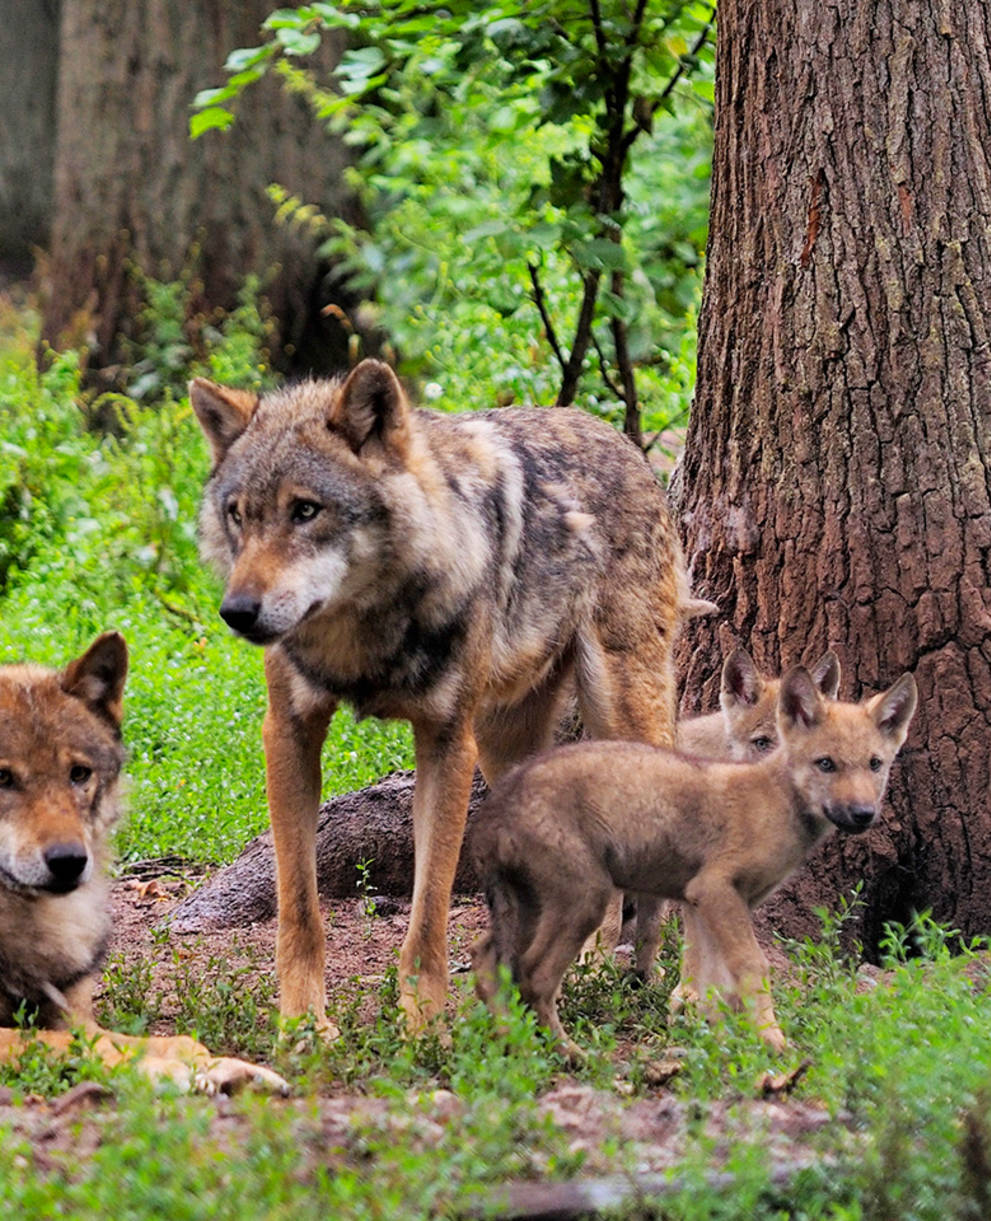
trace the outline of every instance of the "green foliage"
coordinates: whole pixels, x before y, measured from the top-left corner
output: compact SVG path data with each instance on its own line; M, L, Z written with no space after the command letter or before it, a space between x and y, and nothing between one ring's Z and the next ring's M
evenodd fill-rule
M226 124L238 94L272 66L357 153L351 181L372 223L367 231L333 220L277 188L273 195L281 219L324 234L324 251L344 261L355 284L377 302L381 323L403 353L409 367L432 383L439 406L479 403L478 385L493 386L496 402L574 400L633 428L638 401L625 376L637 370L649 428L661 428L687 406L694 355L682 347L693 322L705 238L710 131L712 7L706 3L660 0L631 9L615 0L594 4L549 0L536 3L414 5L384 0L370 3L316 4L278 11L267 20L268 42L230 55L228 84L199 94L192 126ZM301 63L327 33L346 31L348 40L329 89Z

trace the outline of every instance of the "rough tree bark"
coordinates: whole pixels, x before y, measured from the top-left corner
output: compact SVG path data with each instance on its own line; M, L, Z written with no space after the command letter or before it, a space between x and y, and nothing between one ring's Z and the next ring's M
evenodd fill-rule
M921 705L908 743L894 770L884 825L862 839L832 840L770 909L779 927L793 934L815 930L812 904L833 905L863 877L865 906L856 928L870 952L884 923L924 908L970 934L991 929L991 571L991 9L985 4L911 0L796 5L790 0L720 0L711 230L700 329L698 387L684 462L682 504L693 588L718 603L731 631L768 671L836 647L844 663L843 695L860 697L911 669L921 685ZM716 624L697 619L681 650L690 706L713 706L721 658Z
M338 324L319 315L327 268L318 265L310 235L276 224L265 187L277 181L305 199L319 201L325 212L357 219L356 206L342 180L347 156L341 143L328 137L300 98L287 95L274 78L260 82L241 100L238 123L227 133L213 131L192 142L188 134L191 101L198 90L220 82L222 65L231 49L258 44L260 23L273 7L270 0L231 4L218 0L152 0L140 5L121 0L63 0L60 32L55 197L49 283L42 334L51 343L87 341L92 365L107 366L119 359L122 341L132 334L139 293L128 269L132 264L154 277L173 280L191 262L202 284L202 308L233 306L236 292L249 272L266 278L266 293L280 326L282 352L309 368L346 365L346 338Z

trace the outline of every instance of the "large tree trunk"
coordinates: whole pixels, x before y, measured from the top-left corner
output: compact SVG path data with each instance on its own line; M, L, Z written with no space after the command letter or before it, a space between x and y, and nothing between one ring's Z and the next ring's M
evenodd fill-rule
M865 906L858 927L870 953L885 921L925 908L969 934L991 929L991 592L991 346L991 10L985 3L941 4L912 0L797 5L791 0L720 0L711 232L700 331L698 386L684 466L682 501L693 587L718 602L735 634L768 670L836 648L844 663L843 694L859 698L910 669L918 679L922 701L908 743L894 769L884 825L863 839L833 839L773 905L778 926L795 934L813 929L812 904L833 905L863 877ZM682 649L690 704L712 704L721 659L712 622L698 619Z
M121 340L133 335L139 295L130 266L159 279L172 280L191 265L202 284L199 305L205 310L231 306L245 277L252 272L266 279L265 293L280 324L282 354L316 368L345 364L346 338L338 324L319 316L326 268L318 265L312 235L277 224L265 190L273 181L335 213L355 218L355 205L343 184L346 150L324 132L302 100L285 92L273 77L251 88L239 104L237 124L227 133L212 131L192 142L187 130L195 92L223 80L222 65L231 49L258 44L260 23L272 9L271 1L177 0L62 0L55 197L49 289L43 317L43 336L51 343L87 341L93 365L109 365L121 357Z
M55 109L59 0L0 0L0 98L2 102L2 121L0 125L0 270L15 275L27 275L31 269L33 248L46 246L50 229L55 139Z

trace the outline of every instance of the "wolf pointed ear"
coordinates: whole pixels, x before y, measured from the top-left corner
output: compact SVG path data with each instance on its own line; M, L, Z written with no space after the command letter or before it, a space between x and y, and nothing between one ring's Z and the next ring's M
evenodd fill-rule
M328 418L328 427L341 433L356 455L369 441L378 440L384 447L404 452L409 432L409 407L404 392L393 370L383 362L370 358L364 360L353 369L345 381Z
M258 398L254 392L222 386L206 379L196 378L189 383L190 402L211 447L215 466L220 463L233 443L245 430L257 406Z
M777 715L779 727L783 732L794 728L811 729L820 723L824 714L824 702L819 690L808 671L803 667L798 666L789 670L781 681Z
M916 710L918 701L918 690L913 674L905 673L886 691L868 700L868 707L877 727L881 733L895 740L899 749L906 738L909 724Z
M720 703L724 709L737 705L754 706L759 699L762 682L751 657L744 649L738 648L725 659L722 672Z
M832 650L828 650L815 662L810 671L813 681L821 693L830 700L835 700L838 694L841 675L841 669L838 657Z
M128 653L124 638L120 633L111 631L99 636L83 655L68 664L61 676L61 688L68 694L81 700L97 715L119 728L123 711L123 692L128 666Z

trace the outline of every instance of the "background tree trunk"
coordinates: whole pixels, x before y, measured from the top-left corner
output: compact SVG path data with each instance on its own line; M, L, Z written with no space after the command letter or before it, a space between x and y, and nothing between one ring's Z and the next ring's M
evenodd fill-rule
M894 769L884 825L861 839L834 839L772 904L777 925L793 934L815 929L812 904L833 905L863 877L865 906L857 927L870 953L886 919L902 920L921 908L969 933L991 930L991 572L991 346L991 8L914 0L795 5L791 0L720 0L711 228L700 332L698 386L683 471L683 509L693 588L718 603L731 631L767 670L813 657L831 644L843 659L846 698L879 689L908 669L918 677L922 701L907 745ZM681 648L690 706L714 707L721 657L713 621L701 619Z
M2 102L2 121L0 125L0 269L10 275L23 276L30 272L33 248L46 246L50 229L55 139L55 101L57 72L59 0L33 0L28 5L19 0L0 0L0 98Z
M279 321L283 354L293 362L323 369L344 363L340 325L318 315L327 290L310 235L276 224L265 187L277 181L305 199L318 201L327 213L356 218L356 206L343 184L346 150L323 131L301 99L286 94L273 76L249 90L240 104L238 121L228 133L213 131L192 142L187 130L195 92L221 82L223 61L233 48L258 45L260 21L273 9L270 0L232 4L219 0L152 0L139 5L122 0L62 0L54 215L49 286L43 319L43 337L56 346L65 338L89 342L91 365L109 365L119 359L122 341L134 334L134 318L140 295L128 269L132 264L156 278L170 281L192 264L202 284L202 308L230 307L247 274L268 275L264 290Z

